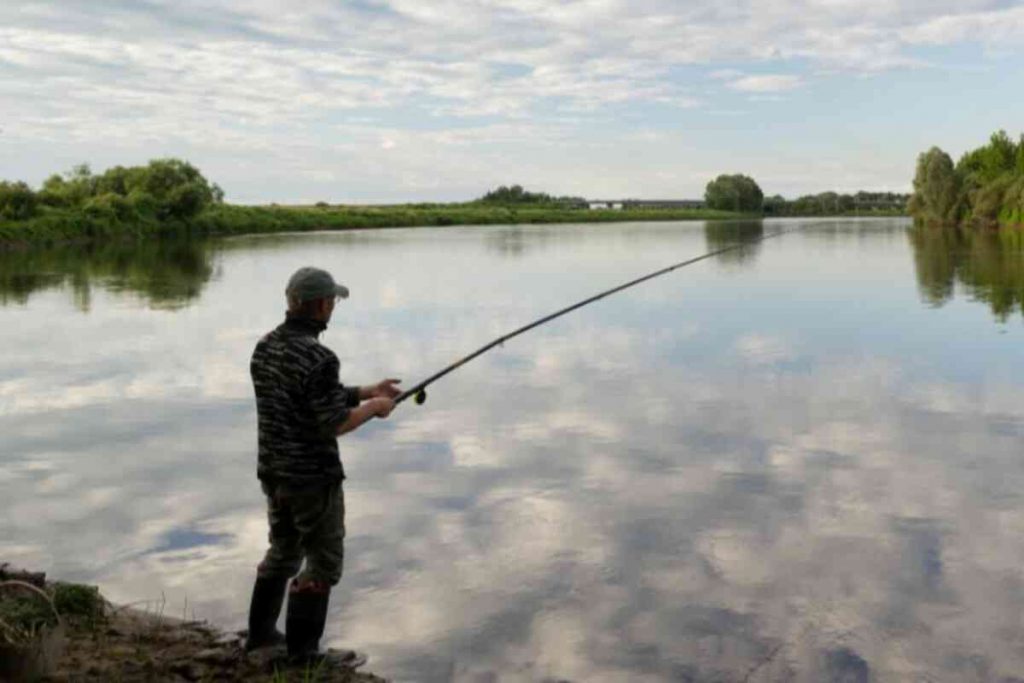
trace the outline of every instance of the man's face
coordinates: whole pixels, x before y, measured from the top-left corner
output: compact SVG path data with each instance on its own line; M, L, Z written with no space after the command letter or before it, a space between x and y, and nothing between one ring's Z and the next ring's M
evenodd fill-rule
M320 320L325 323L329 322L333 313L336 303L336 297L332 297L321 300L319 310L320 316Z

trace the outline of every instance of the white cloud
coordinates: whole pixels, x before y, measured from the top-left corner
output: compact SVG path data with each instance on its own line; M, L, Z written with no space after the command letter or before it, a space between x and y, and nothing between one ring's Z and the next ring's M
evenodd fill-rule
M540 165L556 179L580 175L578 170L552 167L570 158L607 165L608 154L588 158L587 152L634 125L618 113L625 107L691 109L714 105L706 90L711 79L737 91L765 95L813 85L799 76L764 72L807 66L812 73L841 77L921 64L911 50L918 45L980 42L1013 46L1024 22L1024 10L984 0L906 2L816 0L798 5L778 0L736 3L590 0L551 4L531 1L337 3L318 0L286 13L278 2L184 2L176 3L6 3L0 10L0 96L5 144L24 146L40 166L39 177L59 168L66 156L106 155L114 163L161 153L185 154L241 179L236 193L231 177L219 178L232 199L268 198L253 176L257 160L284 173L294 168L327 169L320 184L386 190L464 192L511 165L508 153L475 138L468 163L436 164L443 150L407 147L405 138L484 137L500 127L530 129L534 136L514 141L526 159L514 161L516 169L531 173ZM569 127L578 131L566 150L546 144ZM0 175L25 174L25 163L0 160ZM621 145L612 148L617 160L644 156ZM708 68L703 76L682 76L692 64ZM360 173L339 172L339 160ZM266 186L281 187L274 179L260 178ZM381 149L389 151L386 165L379 162ZM586 183L607 182L594 173Z
M918 44L946 45L966 41L981 40L987 43L1004 43L1011 44L1019 40L1024 31L1024 5L1004 9L933 17L922 23L906 28L900 35L907 43Z
M804 82L799 76L775 74L746 76L730 81L727 87L741 92L762 93L769 93L792 90L801 86Z

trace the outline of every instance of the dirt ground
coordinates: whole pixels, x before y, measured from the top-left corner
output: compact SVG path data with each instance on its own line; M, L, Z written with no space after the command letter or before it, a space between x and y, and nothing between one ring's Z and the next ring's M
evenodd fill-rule
M63 625L55 628L53 623L45 628L63 632L63 638L56 638L58 656L51 658L56 664L44 680L73 683L84 682L121 682L266 681L272 683L299 681L303 683L377 683L386 680L373 675L344 668L321 668L291 667L284 664L284 647L245 653L243 634L224 632L205 622L180 620L152 611L113 605L104 600L95 588L46 581L45 574L15 570L0 562L0 582L12 581L28 583L53 595L53 604L64 606ZM0 645L0 657L9 657L14 632L8 628ZM5 615L9 622L16 609L24 616L26 604L16 604L7 599ZM43 611L44 616L52 617L52 611Z
M288 669L274 663L282 653L271 649L245 654L241 635L226 634L202 622L187 622L129 609L113 607L105 624L92 628L71 628L59 670L48 681L261 681L316 681L346 683L368 683L385 681L378 677L345 669L309 671L299 668Z

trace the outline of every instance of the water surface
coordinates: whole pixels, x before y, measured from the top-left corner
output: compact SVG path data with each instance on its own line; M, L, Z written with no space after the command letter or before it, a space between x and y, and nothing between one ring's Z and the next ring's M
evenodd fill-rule
M340 355L344 381L363 384L393 374L410 384L507 331L614 284L722 246L785 228L795 231L645 283L515 339L437 383L425 407L404 404L392 415L343 438L349 531L344 579L334 594L328 640L369 650L373 672L401 680L582 680L811 681L998 680L1024 671L1023 354L1024 257L1014 238L911 232L901 219L442 228L266 236L197 243L0 254L0 560L99 585L116 602L152 601L151 608L242 627L255 565L265 546L264 506L255 477L255 413L247 367L252 347L284 315L283 285L295 268L310 264L328 268L352 290L322 340Z

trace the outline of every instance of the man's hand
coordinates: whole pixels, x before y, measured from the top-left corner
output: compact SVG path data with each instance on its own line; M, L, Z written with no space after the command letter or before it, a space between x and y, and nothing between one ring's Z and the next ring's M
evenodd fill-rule
M399 396L402 392L396 385L400 383L400 379L385 379L369 387L368 398L384 398L393 399Z
M366 403L370 404L373 415L380 418L387 418L393 410L396 404L392 398L380 396L371 399Z
M344 422L337 427L336 434L340 436L354 430L375 417L382 418L387 418L396 406L393 399L386 397L375 397L363 401L359 406L352 409Z

